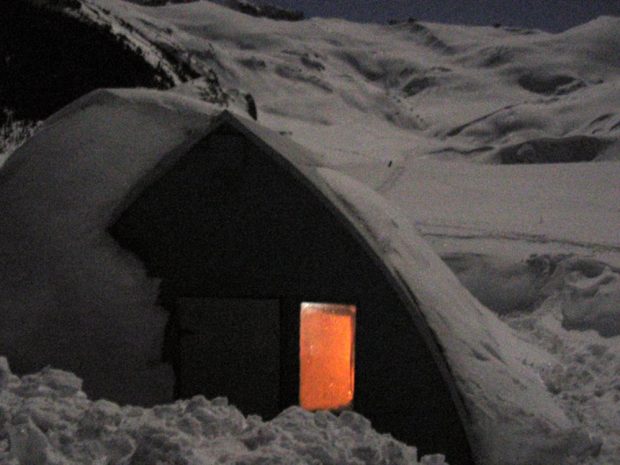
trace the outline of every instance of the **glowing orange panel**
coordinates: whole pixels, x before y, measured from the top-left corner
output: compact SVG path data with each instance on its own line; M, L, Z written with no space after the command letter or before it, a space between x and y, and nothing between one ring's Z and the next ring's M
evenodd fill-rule
M354 352L356 307L351 305L308 303L302 303L300 318L300 403L303 408L310 410L342 409L351 405L354 393Z

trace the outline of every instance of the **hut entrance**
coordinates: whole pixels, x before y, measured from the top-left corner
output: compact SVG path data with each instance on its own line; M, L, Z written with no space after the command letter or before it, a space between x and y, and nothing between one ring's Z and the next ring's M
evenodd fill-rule
M299 350L300 364L300 405L309 410L338 410L351 407L353 402L355 369L354 363L355 321L356 307L351 305L308 303L302 303L300 318L300 346Z
M225 396L244 413L258 413L269 418L282 406L282 375L281 306L279 300L184 297L177 300L176 310L179 331L176 368L178 396L185 399L201 393L208 398ZM351 305L319 303L302 303L299 318L299 344L296 351L299 358L299 404L307 410L338 410L353 407L355 369L354 364L356 306Z
M325 183L322 170L316 171L314 157L289 139L227 113L203 138L186 151L179 147L136 187L108 231L120 244L142 260L149 275L161 279L160 300L171 315L163 354L175 367L177 397L186 398L200 393L209 398L225 395L246 414L255 413L271 419L288 406L301 404L310 409L352 408L371 420L374 428L417 447L421 454L443 452L450 464L471 464L471 457L463 425L464 413L444 357L405 282L365 238L366 225L356 215L349 221L344 202ZM342 361L305 361L306 339L318 322L332 318L340 322L324 333L348 332L333 351L323 338L316 339L332 351L345 354ZM352 315L341 320L338 312L306 318L299 309L302 301L352 303L358 305L355 326L356 343L354 368ZM312 388L313 380L325 378L324 367L337 367L338 395L324 399Z
M188 398L201 393L208 398L224 396L242 411L263 414L279 411L280 373L280 308L278 300L226 299L202 298L180 298L177 303L179 337L177 371L177 387L179 397Z

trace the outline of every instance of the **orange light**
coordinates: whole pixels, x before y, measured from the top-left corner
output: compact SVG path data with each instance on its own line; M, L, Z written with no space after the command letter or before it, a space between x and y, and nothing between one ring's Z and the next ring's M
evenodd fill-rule
M351 405L354 393L354 352L356 307L352 305L302 303L300 318L300 405L307 410L342 409Z

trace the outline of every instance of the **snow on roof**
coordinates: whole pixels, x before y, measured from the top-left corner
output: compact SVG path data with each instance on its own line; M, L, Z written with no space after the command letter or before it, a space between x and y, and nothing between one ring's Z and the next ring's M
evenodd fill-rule
M294 164L349 222L364 239L392 276L392 283L409 293L409 308L416 320L418 307L435 336L447 359L470 414L481 463L548 463L557 458L557 447L573 440L573 446L565 448L568 455L586 453L590 444L588 436L575 430L563 411L555 403L539 377L528 365L539 365L551 362L547 357L519 339L512 331L468 292L415 229L408 218L394 205L363 184L331 168L322 167L318 162L321 157L272 131L243 117L227 114L224 119L254 139L260 139L258 146L267 144L279 156ZM531 441L533 433L538 441Z
M0 307L6 310L0 330L0 353L6 353L17 370L29 370L50 364L78 372L85 380L86 391L104 397L114 389L106 373L122 373L126 380L125 401L132 402L136 391L146 392L154 403L170 397L172 378L169 367L158 362L166 317L156 304L158 282L147 275L141 263L126 253L104 232L115 212L138 183L166 159L176 159L216 125L229 122L265 150L285 162L340 213L374 253L404 296L408 291L411 311L419 308L443 350L471 418L480 464L544 464L557 460L558 451L575 457L587 452L591 440L574 428L531 367L551 362L520 339L492 313L473 298L415 230L409 218L372 189L327 165L324 157L253 121L228 112L216 119L217 108L172 94L143 90L115 90L90 93L52 117L37 134L13 155L0 173L0 204L4 220L0 235ZM79 360L90 360L88 367Z

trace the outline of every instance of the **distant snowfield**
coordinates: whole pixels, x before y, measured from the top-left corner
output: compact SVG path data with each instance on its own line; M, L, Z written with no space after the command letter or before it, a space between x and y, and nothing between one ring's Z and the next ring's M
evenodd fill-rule
M323 151L387 160L425 156L497 161L501 151L508 158L546 160L569 152L568 158L618 159L617 141L620 134L619 92L620 64L617 51L620 47L619 18L604 17L557 35L537 31L406 22L396 25L357 24L337 19L314 19L293 23L246 16L206 1L155 8L142 7L112 0L87 0L82 14L112 23L118 32L131 38L138 48L147 40L165 47L203 74L212 68L233 100L241 92L251 92L257 102L261 120L271 127L291 131L294 139ZM182 86L185 92L192 92L192 84ZM156 54L144 53L156 61ZM198 80L193 87L198 96ZM539 142L551 138L551 144Z
M526 388L504 395L496 389L485 405L497 406L533 391L532 406L549 402L541 416L575 432L548 441L545 422L529 425L525 420L513 438L496 436L487 447L499 455L503 444L523 442L539 456L494 457L495 463L541 464L570 450L566 464L610 465L620 458L620 42L619 18L602 18L560 34L490 28L417 23L386 26L320 19L291 23L248 17L205 1L151 9L109 0L87 0L81 14L111 22L148 55L149 42L161 43L202 71L215 70L234 110L243 111L243 93L251 92L258 104L259 122L321 154L335 184L343 173L362 182L422 233L466 286L491 311L478 310L490 326L478 334L494 339L510 362L519 364L520 351L529 348L522 366ZM197 80L163 93L138 90L96 94L63 110L40 127L40 133L13 154L0 173L0 205L10 227L1 230L0 304L29 306L29 312L47 313L49 301L60 311L58 321L86 307L94 320L103 319L108 306L139 321L145 307L159 323L139 328L144 338L135 344L148 355L127 360L128 377L139 367L149 366L146 384L169 376L166 367L153 364L164 318L153 305L158 288L131 258L120 255L103 232L108 213L135 178L168 151L205 128L220 107L204 103L204 81ZM25 324L23 331L6 336L18 340L37 330L36 323L19 319L5 321L5 328ZM498 165L499 161L556 161L563 158L595 160L585 163ZM65 329L76 341L58 343L78 352L91 350L70 327ZM394 245L398 232L386 231L391 222L374 212L375 227L383 225L387 242ZM120 441L109 449L120 455L132 447ZM464 364L484 371L490 363L472 360ZM98 354L93 365L108 363L107 355ZM132 334L118 334L119 342L131 341ZM465 292L459 299L471 308L470 296ZM188 409L178 403L163 412ZM491 419L483 428L487 433L495 429ZM415 253L410 263L426 263ZM84 409L96 408L81 397ZM120 356L133 343L118 347ZM82 140L64 138L81 132ZM106 413L116 418L116 406ZM82 285L83 292L66 291Z

